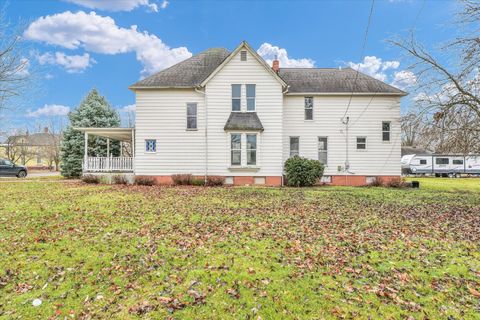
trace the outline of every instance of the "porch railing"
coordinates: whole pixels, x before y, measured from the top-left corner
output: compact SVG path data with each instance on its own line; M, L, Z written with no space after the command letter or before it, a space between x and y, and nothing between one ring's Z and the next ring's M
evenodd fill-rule
M131 157L85 157L83 165L83 171L86 172L129 172L133 171L133 162L135 160Z

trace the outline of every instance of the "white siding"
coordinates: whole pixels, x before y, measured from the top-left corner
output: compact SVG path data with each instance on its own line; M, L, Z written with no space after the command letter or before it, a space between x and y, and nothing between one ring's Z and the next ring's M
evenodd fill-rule
M348 144L350 171L357 175L400 175L401 171L400 102L400 98L383 96L365 97L354 96L348 112L349 119L349 135ZM345 126L340 122L348 104L349 96L314 96L314 114L313 121L304 121L304 96L285 96L284 101L284 110L283 159L286 160L289 156L289 136L300 136L300 155L313 159L318 159L318 136L328 136L328 165L325 171L325 175L345 174L338 171L338 166L345 166L346 149ZM382 121L391 121L391 137L390 142L382 142ZM356 150L356 136L367 136L367 151Z
M188 173L199 175L204 175L205 144L204 133L205 124L204 110L204 98L202 94L196 92L192 89L186 90L136 90L136 97L135 167L135 175L168 175L180 173ZM186 113L187 103L197 103L197 131L187 131L186 126ZM157 139L157 153L145 153L145 139Z
M206 84L208 112L208 135L209 139L208 148L208 158L209 174L227 176L280 176L282 171L282 113L283 97L281 84L265 69L263 65L247 52L247 61L240 61L240 52ZM242 111L246 111L246 89L245 84L256 84L256 111L265 131L258 135L257 167L261 168L257 171L230 171L230 138L229 133L224 131L224 127L231 112L231 84L242 84ZM243 143L242 157L245 164L245 143Z

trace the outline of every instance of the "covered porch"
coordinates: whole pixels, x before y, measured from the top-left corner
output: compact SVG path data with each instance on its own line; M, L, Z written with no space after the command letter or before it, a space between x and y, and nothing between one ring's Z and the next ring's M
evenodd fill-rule
M84 149L84 159L82 165L82 169L84 173L105 173L120 172L132 173L134 170L134 156L135 152L134 141L134 128L85 128L77 127L73 129L83 132L85 144ZM94 136L106 138L107 144L106 157L89 156L88 147L89 136ZM113 156L111 153L110 142L113 140L120 142L120 156Z

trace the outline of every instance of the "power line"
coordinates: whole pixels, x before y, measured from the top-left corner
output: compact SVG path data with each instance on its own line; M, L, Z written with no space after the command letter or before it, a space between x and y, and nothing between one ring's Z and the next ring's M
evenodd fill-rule
M368 37L369 30L371 22L371 18L372 18L375 1L376 0L372 0L369 14L368 19L367 26L365 32L362 48L361 53L360 60L363 59L364 54ZM359 70L358 72L359 67L358 65L356 72L353 85L352 90L347 107L343 116L342 119L343 120L348 112L353 97L354 91L356 87L356 83L358 78Z

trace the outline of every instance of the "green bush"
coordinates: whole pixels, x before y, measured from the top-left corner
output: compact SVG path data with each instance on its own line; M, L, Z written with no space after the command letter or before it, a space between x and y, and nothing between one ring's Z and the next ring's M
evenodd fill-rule
M289 186L299 187L308 186L312 186L321 178L323 174L324 168L323 164L317 160L313 160L297 156L295 156L288 159L285 163L284 168L286 176L287 184Z
M192 178L191 183L192 185L197 186L204 186L205 184L205 180L202 178Z

